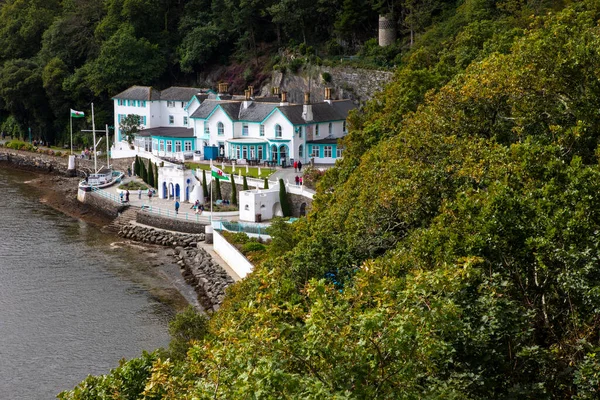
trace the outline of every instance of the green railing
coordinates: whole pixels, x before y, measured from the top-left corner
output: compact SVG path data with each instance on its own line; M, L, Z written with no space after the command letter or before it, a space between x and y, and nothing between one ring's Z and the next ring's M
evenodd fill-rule
M267 226L258 224L244 224L237 222L233 222L221 221L219 224L221 230L226 230L232 232L241 232L260 235L269 235L266 231Z
M164 209L154 206L150 204L146 203L147 204L142 204L141 209L144 211L160 216L170 218L203 223L209 223L209 217L201 214L192 213L184 212L180 212L176 213L173 209Z
M121 200L120 196L98 188L92 186L91 188L91 192L97 194L114 202L119 204L123 204Z

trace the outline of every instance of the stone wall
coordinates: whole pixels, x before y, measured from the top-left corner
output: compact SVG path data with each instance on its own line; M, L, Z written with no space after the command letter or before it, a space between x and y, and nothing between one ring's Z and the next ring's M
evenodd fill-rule
M99 195L93 192L85 192L82 203L86 204L112 218L116 218L119 214L129 207L128 205L122 205L115 202Z
M304 196L299 195L290 193L288 193L288 197L290 200L292 211L292 217L299 217L303 215L307 215L311 209L313 200ZM304 214L302 214L302 206L304 203Z
M210 312L218 310L225 297L225 289L235 282L220 265L214 261L206 251L200 247L200 242L205 240L205 234L188 234L172 232L129 224L121 227L118 233L123 238L141 242L165 246L174 248L172 255L181 269L182 276L196 291L200 303L206 311Z
M50 172L62 175L67 175L68 161L68 157L60 157L39 153L13 150L8 148L0 147L0 161L9 163L18 168L38 171L41 172Z
M205 234L205 223L203 222L188 221L180 219L175 219L163 217L144 211L139 211L136 216L136 221L141 224L150 226L161 229L196 234Z
M348 67L312 67L310 77L301 70L298 76L288 72L284 74L277 72L273 72L270 84L264 85L260 95L267 95L271 93L271 88L279 86L280 90L288 92L288 100L292 103L303 103L305 93L310 85L311 102L315 103L323 101L326 87L332 87L332 99L352 99L358 104L362 104L372 98L376 92L383 90L386 84L393 80L393 72L389 71L371 70ZM331 75L331 82L325 82L321 76L325 71Z
M37 170L43 172L52 172L67 176L68 160L68 155L58 156L26 151L13 150L8 148L0 147L0 161L5 162L9 162L19 168ZM83 159L76 157L75 164L77 174L82 177L94 170L94 160ZM127 171L127 167L131 165L133 158L122 159L110 160L114 168L123 171ZM106 164L106 158L99 158L97 161L98 168Z

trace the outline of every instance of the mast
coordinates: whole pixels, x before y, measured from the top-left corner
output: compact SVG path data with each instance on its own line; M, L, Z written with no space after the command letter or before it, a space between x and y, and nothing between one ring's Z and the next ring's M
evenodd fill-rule
M96 146L96 138L95 129L94 114L94 110L93 101L91 104L92 122L93 140L94 146L93 151L94 149L94 170L96 174L98 172L97 165Z
M107 157L107 168L110 168L110 163L109 146L109 134L108 125L107 123L105 127L106 131L106 137L107 153L106 151Z

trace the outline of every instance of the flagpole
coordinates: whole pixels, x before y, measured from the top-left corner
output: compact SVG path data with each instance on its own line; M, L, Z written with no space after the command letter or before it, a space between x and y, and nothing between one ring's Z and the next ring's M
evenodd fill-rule
M70 143L71 156L73 153L73 136L72 119L72 113L70 110L70 136L71 144Z
M213 190L212 183L213 179L212 174L212 169L211 171L211 183L210 190L211 194L210 215L210 224L212 228L213 205Z

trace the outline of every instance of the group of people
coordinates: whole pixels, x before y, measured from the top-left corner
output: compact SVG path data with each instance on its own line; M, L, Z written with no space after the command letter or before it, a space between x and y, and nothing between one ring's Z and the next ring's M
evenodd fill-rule
M126 192L121 191L120 194L120 199L121 203L127 203L129 202L129 198L130 194L129 190L124 191Z
M196 200L194 204L192 205L191 209L194 209L196 214L202 214L202 213L204 210L204 205L199 202L199 200Z
M302 164L301 161L294 161L293 167L294 165L294 171L297 172L301 172L302 168Z
M295 178L295 182L296 186L302 186L303 184L303 180L302 176L300 176L296 175Z

